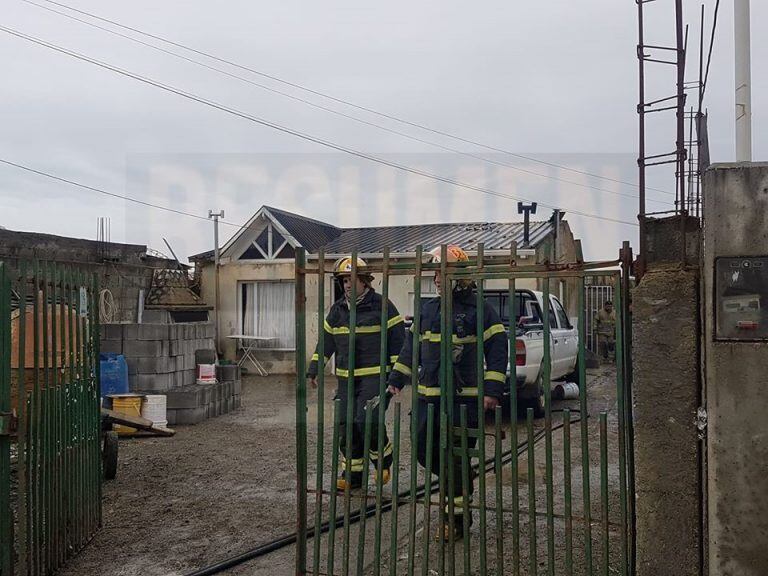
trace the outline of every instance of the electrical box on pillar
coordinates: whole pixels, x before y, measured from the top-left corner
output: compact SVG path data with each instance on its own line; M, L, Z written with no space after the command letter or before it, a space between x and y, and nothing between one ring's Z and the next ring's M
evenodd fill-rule
M721 257L715 259L715 308L713 312L715 318L716 340L768 340L768 256L762 257Z

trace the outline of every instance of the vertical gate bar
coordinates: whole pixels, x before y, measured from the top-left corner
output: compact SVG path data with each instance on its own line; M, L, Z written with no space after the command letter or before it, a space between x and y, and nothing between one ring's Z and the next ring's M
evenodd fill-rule
M29 538L30 528L27 511L28 507L29 483L29 478L27 474L27 461L29 457L29 444L28 440L29 422L29 415L26 410L27 404L26 379L26 300L27 294L26 287L26 265L24 261L19 261L19 295L18 338L17 409L19 426L17 440L18 497L18 569L19 573L26 576L28 569Z
M83 354L83 333L82 312L80 298L80 287L82 283L82 273L78 270L76 276L77 280L75 284L75 306L77 311L75 315L75 347L77 362L77 401L75 405L77 409L77 460L75 467L77 474L77 510L78 526L77 533L78 539L77 548L78 552L85 542L86 527L85 504L85 479L88 471L87 466L88 462L84 457L85 442L84 438L85 398L84 378L85 358Z
M38 574L37 541L37 533L39 528L37 524L37 485L39 449L37 438L39 427L39 416L36 405L36 394L34 390L35 373L29 377L33 385L27 396L27 404L28 410L26 439L28 448L26 461L27 477L27 524L28 528L27 539L28 570L30 574L34 575ZM33 269L33 278L28 279L27 264L24 260L19 262L26 271L21 275L26 293L28 285L34 280L34 271ZM36 319L33 310L30 316L32 323L32 347L31 354L35 354ZM29 294L21 299L26 316L27 305L26 301ZM32 288L31 293L32 297L36 299L36 290ZM20 342L28 340L28 333ZM23 324L28 323L25 318Z
M625 412L626 434L628 486L628 523L630 552L628 574L635 574L636 552L636 531L635 522L636 518L635 501L634 450L634 424L632 398L632 385L633 381L632 364L632 322L630 304L630 280L633 257L630 242L626 241L623 243L621 275L621 297L623 316L622 320L624 337L622 344L624 368Z
M88 395L86 382L87 366L87 356L85 350L85 326L83 316L85 312L83 299L84 293L84 276L81 270L78 276L78 290L80 298L78 300L78 348L80 356L79 397L79 429L80 477L80 509L79 513L80 521L80 538L79 547L82 548L85 544L87 537L87 498L86 484L89 472L89 462L87 456L87 420L88 410L87 399Z
M348 366L345 429L345 444L344 455L346 488L344 492L344 509L343 576L348 576L349 572L350 552L350 527L351 487L352 460L349 456L351 452L353 427L354 427L354 388L355 384L356 348L355 342L356 332L357 285L358 271L357 252L355 249L351 256L352 267L351 274L351 293L348 301L349 309Z
M411 382L411 411L410 434L411 443L410 476L409 535L408 560L408 576L414 576L416 519L417 503L415 498L417 487L417 473L418 413L420 406L418 394L418 368L420 360L421 334L421 284L423 247L419 244L416 248L416 255L415 270L413 280L414 292L412 334L405 337L412 337ZM427 486L431 486L431 477L427 476L425 480ZM394 530L397 531L397 522L393 515ZM423 538L428 538L426 532Z
M552 410L551 405L551 345L552 335L550 322L555 319L550 316L550 278L546 275L543 280L543 290L544 356L542 370L544 388L545 410L545 466L547 541L547 572L549 576L554 576L555 551L554 546L553 474Z
M66 302L67 324L67 348L69 355L67 374L65 381L65 387L62 391L64 395L64 434L67 468L67 498L69 505L67 509L67 522L66 526L67 546L64 552L65 561L72 555L72 550L77 548L77 530L75 514L77 503L75 473L73 427L75 423L74 412L72 408L75 385L75 333L72 315L72 291L73 269L67 265L66 271L67 281Z
M297 454L297 546L295 567L297 576L302 576L306 573L307 535L307 405L306 378L306 257L303 247L296 250L295 268L296 282L295 290L296 306L296 354L297 388L296 410L297 434L296 444Z
M339 458L339 432L341 420L341 416L340 399L336 398L333 403L334 426L332 436L331 471L331 477L332 483L330 493L329 511L328 520L329 524L328 539L327 574L335 574L335 532L336 528L337 490L335 480L338 476ZM319 539L319 534L316 530L314 538Z
M533 422L533 408L527 408L526 420L527 428L528 491L529 543L529 576L537 576L537 540L536 517L536 498L535 475L535 440Z
M608 492L608 458L607 435L607 416L606 412L601 412L599 417L600 421L600 456L601 478L601 497L602 529L603 561L602 572L604 576L608 576L609 572L609 535L608 531L609 527Z
M10 437L0 435L0 573L4 576L12 576L13 562L13 525L10 496ZM11 308L10 304L11 290L8 267L5 262L0 261L0 412L10 412L11 408L10 390L11 386L10 379L11 330Z
M571 421L570 409L563 409L563 416L564 481L565 529L565 568L566 576L572 576L573 572L573 533L572 510L572 477L571 454L571 435L570 431Z
M512 576L519 576L520 564L520 537L519 504L518 463L518 429L517 422L518 414L516 352L516 316L517 312L515 279L513 275L509 280L508 303L509 332L510 408L510 453L511 491L512 525ZM516 253L516 248L514 244L511 250L511 261L514 265Z
M426 451L425 458L425 481L424 504L423 536L422 541L422 553L421 576L429 576L429 560L431 517L432 485L432 462L433 458L432 449ZM426 446L431 447L434 440L434 405L430 403L427 407L427 417ZM416 494L412 494L414 501ZM389 576L395 576L394 572Z
M445 309L445 331L441 330L441 354L444 354L445 364L440 363L444 368L446 388L445 393L446 428L445 435L445 470L447 471L446 498L448 536L449 560L447 568L449 576L456 576L456 545L455 530L456 516L455 512L456 486L457 480L455 476L456 472L454 462L453 448L456 442L456 435L455 424L457 416L455 412L458 398L455 386L453 363L453 339L454 323L453 300L453 281L448 270L442 281L446 292L446 296L442 303ZM447 255L443 260L447 263Z
M64 315L62 314L64 286L63 277L63 269L53 262L53 288L51 306L53 311L51 315L51 330L53 330L53 340L51 344L51 349L54 387L51 394L53 406L51 412L53 432L53 473L56 479L55 484L54 506L56 507L56 516L53 528L53 569L58 568L61 564L62 556L64 548L62 544L62 532L65 519L65 506L67 494L64 490L64 462L62 458L61 417L61 388L63 384L64 362L66 357L61 352L65 350L64 329Z
M440 399L440 433L439 470L438 474L439 482L439 494L438 525L440 531L444 531L446 524L446 475L449 465L446 458L448 425L447 413L446 409L448 381L447 374L451 372L448 368L447 342L451 341L447 311L447 302L448 296L451 292L450 285L450 280L446 278L447 266L447 245L440 245L440 274L441 282L440 289L441 307L440 330L441 334L439 382L441 386ZM441 533L439 540L439 557L438 576L445 576L445 539ZM446 390L442 390L444 383Z
M382 513L383 469L385 418L387 404L385 395L388 369L395 361L390 362L388 345L389 315L388 299L389 291L389 247L385 247L383 254L383 268L381 293L380 354L379 364L380 368L379 381L379 405L377 411L378 422L376 444L377 459L376 464L376 511L374 535L374 558L380 558L381 548ZM380 576L380 562L373 562L374 576Z
M616 276L615 281L616 283L614 293L616 315L615 336L616 343L614 352L616 364L618 422L620 503L621 517L621 536L622 540L621 555L622 560L621 569L622 576L627 576L627 571L629 554L628 545L628 532L627 487L625 422L624 367L624 358L623 339L624 335L623 324L623 311L621 283L621 276Z
M65 548L68 504L67 481L67 422L65 410L66 404L67 375L68 363L66 314L67 310L66 275L66 266L59 266L55 267L54 277L59 289L58 321L59 327L59 347L60 369L57 377L58 383L55 395L55 419L57 431L56 460L57 468L58 501L56 505L57 539L60 544L58 548L58 564L63 564L66 552Z
M54 570L58 566L55 555L55 546L56 542L52 511L55 504L54 497L50 489L52 477L54 472L54 457L53 432L54 412L51 408L52 386L49 338L51 308L49 304L49 262L45 261L41 263L42 319L42 366L43 374L42 383L45 389L44 400L45 405L42 434L44 441L43 453L44 457L43 468L41 478L42 489L44 493L43 508L43 516L45 525L46 555L46 566L48 571Z
M313 542L313 576L318 576L320 571L321 534L324 474L324 457L325 380L325 352L324 348L325 320L325 260L324 249L319 249L318 254L317 296L318 300L317 311L318 315L317 330L317 387L317 441L316 452L317 458L315 506L315 524ZM329 515L329 522L334 525L334 517ZM331 482L335 483L335 477L331 477ZM335 491L335 484L330 490Z
M41 544L40 531L42 527L42 507L40 503L40 470L41 466L40 453L41 446L40 435L41 428L40 409L41 405L40 398L40 295L40 264L36 259L33 264L32 282L35 288L32 306L32 314L34 318L32 326L32 338L35 343L32 364L34 375L32 386L32 405L31 434L33 451L30 457L32 462L32 474L31 478L32 484L32 558L33 564L31 573L37 575L42 573L40 548Z
M71 284L69 292L73 300L69 307L69 315L73 316L72 327L74 350L74 363L72 373L72 386L70 394L70 405L72 424L70 435L72 439L72 467L73 499L74 513L72 519L75 545L70 549L70 555L76 554L80 549L83 536L83 528L81 512L83 503L80 488L83 470L80 451L81 445L81 426L80 417L82 409L80 386L82 382L80 371L81 367L80 346L80 296L79 292L80 274L77 269L73 269Z
M500 405L495 410L494 448L495 462L494 472L495 476L496 506L496 554L497 558L496 569L497 576L503 576L504 572L504 560L503 556L504 544L503 534L504 530L502 480L503 465L502 462L502 409Z
M390 576L396 576L397 561L398 557L397 552L398 519L399 507L399 479L400 457L400 431L401 405L398 401L394 407L393 447L392 480L392 500L390 534L390 547L389 551L390 561ZM412 500L415 500L415 494L411 493Z
M365 411L363 469L363 477L360 492L358 543L356 567L356 572L357 576L363 576L364 569L366 540L367 501L369 481L370 453L371 439L372 411L371 400L366 404ZM378 563L376 556L374 563Z
M479 484L478 488L480 504L479 517L480 539L480 574L487 574L487 519L486 500L487 495L485 465L485 441L484 374L485 361L484 352L485 311L484 280L480 276L476 282L476 353L477 395L478 430L479 472ZM477 243L477 271L481 274L484 270L484 243Z
M471 575L470 552L469 525L469 519L471 512L469 505L469 494L467 488L469 484L470 476L470 462L468 442L468 432L467 428L468 416L467 404L461 404L460 409L460 441L461 451L462 497L462 518L464 534L463 543L463 557L464 575L467 576ZM484 463L482 457L480 460L481 467ZM481 469L481 474L485 471Z
M101 528L102 512L101 506L102 484L102 462L100 454L101 438L101 426L100 403L101 394L100 355L100 317L98 305L98 297L100 285L98 274L93 273L91 298L92 302L92 319L93 331L92 342L95 367L94 371L95 405L95 428L96 438L93 449L96 463L95 480L95 529Z
M93 474L93 467L91 447L93 439L92 430L92 421L93 407L91 403L92 394L91 363L89 340L89 325L87 316L89 312L88 301L88 274L84 272L81 276L81 288L84 300L80 303L86 307L81 312L82 349L83 357L83 420L84 424L83 443L83 456L85 460L85 476L83 484L83 491L84 505L83 509L84 527L84 546L88 541L91 535L91 481Z
M586 391L587 385L585 347L586 343L586 313L584 305L585 295L585 280L583 274L578 280L579 303L578 308L579 312L578 327L579 334L578 341L579 400L580 412L580 424L582 467L582 479L583 501L585 564L585 574L589 576L593 574L592 547L591 516L590 467L588 430L588 420L589 416Z

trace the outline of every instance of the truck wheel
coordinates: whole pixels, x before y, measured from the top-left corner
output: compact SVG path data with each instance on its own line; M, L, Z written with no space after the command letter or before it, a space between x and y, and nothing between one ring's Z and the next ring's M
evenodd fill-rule
M102 456L103 475L106 480L111 480L116 477L118 460L118 436L116 432L112 431L108 431L104 433Z
M542 392L538 397L532 398L522 398L519 400L519 404L522 411L522 416L525 417L528 408L532 408L533 412L534 418L539 419L545 417L545 400Z

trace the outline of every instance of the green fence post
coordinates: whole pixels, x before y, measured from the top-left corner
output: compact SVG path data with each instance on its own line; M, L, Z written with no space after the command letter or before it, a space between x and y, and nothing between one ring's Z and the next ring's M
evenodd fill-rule
M0 433L0 575L5 576L10 576L12 568L13 548L13 516L10 499L10 436ZM10 385L11 323L11 310L10 301L11 291L9 275L6 263L0 261L0 412L6 414L11 412ZM3 423L7 422L3 414Z
M19 574L26 574L29 568L28 561L30 549L29 542L30 527L28 515L29 480L27 462L29 458L29 444L28 440L29 422L29 414L26 410L27 404L26 379L26 302L27 296L26 273L26 266L24 261L19 262L19 303L18 330L17 411L19 425L17 438L18 454L17 458L18 480L18 570Z
M616 375L618 416L619 472L621 522L621 575L626 576L629 562L629 546L627 526L628 522L627 481L626 455L627 451L625 433L626 420L625 419L624 358L623 339L624 335L623 322L622 286L620 274L615 279L615 308L616 312L615 339L616 344L614 352L616 365Z
M586 337L585 283L584 278L582 274L579 278L578 289L579 293L578 302L579 317L578 322L578 360L579 382L580 427L581 437L582 469L582 482L583 498L585 565L585 573L589 576L593 575L591 512L590 467L589 449L588 408L586 386L587 382L585 353Z
M393 447L392 480L392 500L390 534L390 576L396 576L397 558L397 543L399 503L399 477L400 455L400 431L401 405L398 401L394 407ZM415 501L413 493L411 495Z
M413 278L414 296L413 308L414 312L410 336L406 333L406 337L412 337L411 386L411 418L410 435L411 443L410 476L409 534L408 559L408 576L414 575L415 552L416 515L417 507L416 497L417 483L417 452L415 448L418 443L418 411L420 407L418 392L418 368L420 360L421 332L421 282L423 249L420 244L416 249L416 267ZM431 477L426 477L427 486L431 484ZM395 531L398 523L394 519ZM430 538L425 532L423 538ZM428 490L428 496L432 493Z
M515 279L513 275L509 280L508 295L509 340L510 400L510 458L511 486L512 530L512 576L519 576L520 560L519 488L518 471L518 432L517 421L518 415L516 353L516 315L517 311ZM511 249L511 266L515 267L516 246L514 243Z
M296 252L295 269L296 326L296 355L297 389L296 410L297 434L296 442L297 458L297 532L296 571L297 576L303 576L306 572L307 522L307 413L306 370L306 257L304 249L299 248Z
M325 291L325 263L324 252L321 248L318 252L317 294L318 300L317 312L318 314L317 331L317 440L316 453L317 457L315 493L315 524L313 542L313 575L318 576L320 572L320 563L322 512L324 483L324 436L325 430L324 426L325 410L325 351L324 347L325 319L324 311ZM329 521L332 525L335 519L329 515ZM331 477L331 482L335 483L335 478ZM334 485L331 490L336 490Z
M547 546L547 572L549 576L554 576L555 551L554 546L553 469L553 453L551 399L551 343L552 335L550 321L555 319L551 317L550 304L550 276L545 276L543 280L543 313L544 335L543 341L544 353L542 370L545 404L545 474L546 496Z
M528 492L529 540L529 575L536 576L538 568L537 553L536 505L535 468L535 441L533 421L534 417L532 408L527 408L527 427Z
M486 508L487 500L485 461L485 434L484 381L485 360L484 351L485 311L484 282L481 276L476 279L476 357L478 436L477 441L479 456L479 463L480 469L478 486L479 496L479 523L480 535L479 549L480 574L487 574L487 512ZM484 246L481 242L477 244L477 271L481 274L484 270Z

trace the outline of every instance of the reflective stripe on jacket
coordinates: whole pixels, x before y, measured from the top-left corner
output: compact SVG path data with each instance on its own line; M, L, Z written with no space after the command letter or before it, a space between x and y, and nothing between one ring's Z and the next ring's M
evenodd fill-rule
M371 288L356 307L355 352L354 376L359 377L377 375L381 373L380 350L382 319L381 309L382 305L382 297ZM340 377L349 377L349 358L350 310L346 300L343 296L333 304L324 323L323 337L324 341L324 359L327 363L336 353L336 374ZM385 371L389 371L403 345L404 333L403 319L392 302L388 301L386 323L387 346ZM319 356L317 349L309 365L308 376L317 376Z
M476 292L467 289L453 291L452 345L454 390L458 396L478 396L477 357L477 342L482 342L485 367L483 378L485 395L501 399L506 385L506 372L508 361L508 337L497 311L491 305L484 305L480 313L483 317L483 334L477 335L477 313ZM441 300L438 296L423 303L420 316L419 394L428 397L442 394L440 374L441 334L440 330L441 312ZM389 383L399 388L410 382L414 366L413 333L408 333L404 345L390 376Z

